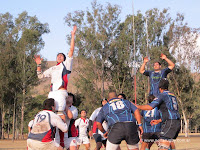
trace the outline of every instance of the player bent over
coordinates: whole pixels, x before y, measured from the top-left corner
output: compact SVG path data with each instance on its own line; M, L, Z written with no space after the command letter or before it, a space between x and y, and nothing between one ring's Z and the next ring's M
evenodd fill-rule
M100 131L104 133L104 137L108 137L106 148L106 150L117 150L118 147L122 140L125 140L129 149L130 150L139 150L138 144L139 140L139 138L137 130L138 128L136 124L136 119L137 121L142 135L143 131L140 113L138 109L128 100L117 98L116 92L110 92L108 97L109 101L102 108L99 113L97 117L97 125ZM107 120L109 128L108 132L103 129L102 122L105 120ZM135 119L132 114L133 112L135 116Z
M31 128L32 128L28 136L27 143L28 150L37 150L42 149L61 150L63 149L60 145L53 141L54 136L54 132L55 126L64 132L67 132L67 124L63 122L61 118L52 111L55 111L55 103L54 99L50 98L51 99L46 99L43 104L43 111L40 111L35 117L33 121L33 124Z

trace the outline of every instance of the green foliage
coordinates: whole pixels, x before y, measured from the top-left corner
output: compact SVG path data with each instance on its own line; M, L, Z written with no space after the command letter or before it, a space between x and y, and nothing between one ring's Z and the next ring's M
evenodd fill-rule
M135 47L136 53L135 60L134 59L133 52L134 48L132 15L128 15L124 21L121 21L119 16L121 11L119 6L108 4L104 6L95 1L94 0L90 7L85 11L77 11L67 14L65 21L69 26L76 24L78 27L76 38L76 47L78 59L78 67L74 69L78 75L76 82L78 92L81 96L81 103L80 108L88 109L91 113L97 106L96 98L99 101L102 96L102 92L108 93L109 89L113 89L117 91L117 93L123 93L127 95L128 99L133 100L134 98L134 87L132 74L136 73L137 79L137 102L142 105L146 102L145 98L148 93L147 89L148 85L147 77L146 77L136 72L132 72L134 66L137 71L145 56L148 55L150 58L149 69L152 69L154 61L161 61L163 68L168 65L166 62L160 59L160 54L163 53L171 60L175 63L174 52L178 45L178 41L185 35L193 34L198 32L198 30L188 27L184 20L184 15L178 14L174 20L170 15L167 9L159 10L155 8L147 11L144 16L139 10L134 17ZM197 108L195 99L200 98L195 89L196 85L189 70L182 65L179 65L169 76L171 83L171 91L178 95L179 100L184 104L183 111L187 111L187 117L191 116L192 114L196 116L196 108ZM185 42L186 48L190 48L195 45L191 42ZM146 22L147 18L148 30L148 39L147 39ZM175 85L175 80L177 80L178 85ZM69 43L70 42L70 38L68 34ZM192 38L193 42L193 41L197 38ZM147 41L149 45L146 45ZM182 62L179 59L178 62Z
M13 114L14 110L13 109L13 103L17 104L15 109L21 110L22 107L26 107L26 105L29 105L28 100L32 99L29 93L31 86L36 85L37 83L36 65L32 57L39 52L44 46L44 42L42 39L42 35L49 32L48 24L43 24L38 20L36 16L33 17L29 16L27 12L22 12L17 18L13 19L12 15L8 13L4 14L0 14L0 90L1 88L0 97L0 101L4 104L5 108L4 112L7 109L11 109ZM20 116L18 113L17 115L12 117ZM21 117L23 118L23 113ZM24 96L21 95L24 94Z

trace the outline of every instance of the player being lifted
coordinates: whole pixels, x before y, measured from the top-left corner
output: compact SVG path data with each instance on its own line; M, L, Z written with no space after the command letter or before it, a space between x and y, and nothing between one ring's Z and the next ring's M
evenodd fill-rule
M168 64L168 67L164 69L161 69L161 63L159 62L155 62L154 65L154 69L153 71L147 70L145 70L145 66L149 60L147 56L146 58L145 56L144 61L141 67L140 68L139 72L144 75L149 76L150 82L150 90L149 95L154 95L156 98L160 92L159 93L159 89L158 87L159 83L162 78L166 78L168 73L170 73L174 67L175 65L171 60L166 57L166 55L162 54L161 55L161 59L165 60Z
M63 120L65 119L64 110L65 112L66 104L66 99L68 95L67 90L67 86L69 78L70 72L71 74L73 58L74 48L75 43L74 40L77 27L75 25L71 34L71 45L70 50L67 57L62 53L58 53L56 61L57 61L57 65L50 68L43 72L42 73L41 66L42 59L39 55L35 56L35 58L34 59L37 64L37 70L38 78L40 79L46 77L47 77L51 78L51 90L49 93L48 98L52 98L54 99L56 104L56 108L55 109L58 115L60 115ZM64 133L61 132L60 134L61 138L62 142L63 141ZM64 146L64 143L59 143L63 146Z
M136 105L137 107L138 108L142 110L151 110L156 107L158 107L162 115L160 120L153 120L152 119L151 124L155 125L161 122L162 122L162 126L160 134L159 143L159 148L162 150L168 150L170 147L171 142L172 144L173 139L176 139L180 131L181 126L180 119L180 115L178 109L178 103L176 98L174 94L168 91L169 82L166 78L162 78L159 84L159 89L161 94L159 94L157 98L153 101L147 105Z
M70 50L67 56L67 57L62 53L58 53L56 61L57 61L57 65L50 68L43 72L42 73L41 66L42 59L39 55L35 56L35 58L34 59L37 64L37 72L38 76L40 79L46 77L51 78L51 90L49 93L48 97L50 98L54 98L56 103L56 111L61 112L61 113L65 110L67 93L67 86L70 73L71 73L72 67L73 58L74 48L75 42L74 44L74 39L76 31L77 26L74 26L73 30L71 33L71 45Z

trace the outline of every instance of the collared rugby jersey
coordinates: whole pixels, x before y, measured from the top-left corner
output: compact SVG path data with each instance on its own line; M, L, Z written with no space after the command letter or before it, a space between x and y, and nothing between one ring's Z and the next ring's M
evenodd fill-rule
M104 105L100 111L97 117L97 120L95 121L102 123L105 119L108 123L108 125L109 127L113 125L118 122L137 122L132 114L133 113L134 113L137 108L135 105L134 105L128 100L121 99L117 98L112 98L114 99L109 100L109 102Z
M75 123L75 127L78 128L79 137L86 136L87 136L87 129L89 125L89 119L85 118L87 119L81 118L80 118L76 120Z
M178 109L178 103L176 98L174 94L168 91L164 91L163 93L159 94L157 98L153 100L150 104L147 104L154 108L157 106L161 113L162 122L163 121L171 119L180 119L180 115Z
M53 91L58 90L61 86L65 88L66 90L67 88L67 86L70 73L71 73L72 67L73 58L66 57L66 60L64 62L57 64L57 65L50 68L45 71L40 75L39 74L39 78L48 77L52 78L51 79L51 90Z
M53 112L52 111L44 110L42 111L40 111L35 117L33 122L31 131L28 136L28 139L31 139L43 142L49 142L53 140L54 135L54 127L57 127L64 132L66 132L68 128L66 123L64 123L60 117Z
M161 116L159 111L157 107L156 107L152 110L142 110L141 114L143 117L143 127L144 133L160 132L161 132L161 123L160 123L156 125L152 125L149 123L153 120L157 120L161 119Z
M167 66L167 68L163 69L162 70L158 72L145 70L145 72L143 74L147 76L149 76L150 82L150 93L148 94L153 95L156 97L157 97L160 92L159 89L159 83L162 78L166 78L169 72L170 74L171 70L171 68L170 70Z

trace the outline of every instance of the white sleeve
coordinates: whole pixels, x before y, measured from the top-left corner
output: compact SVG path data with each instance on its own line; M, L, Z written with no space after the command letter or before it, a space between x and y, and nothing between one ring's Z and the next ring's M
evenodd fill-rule
M45 71L38 74L38 78L41 79L45 77L50 78L51 76L52 71L52 67L50 68Z
M51 114L51 121L52 125L57 127L61 130L63 131L61 132L65 132L69 129L68 128L67 124L63 122L61 118L57 115L55 114Z
M28 125L28 127L32 127L33 123L33 120L31 120Z
M99 112L101 108L97 108L92 114L89 119L90 120L94 121L98 115Z
M74 57L71 57L67 56L65 62L64 60L64 64L67 70L71 71L72 70L73 58Z
M80 120L82 118L80 118L76 120L75 121L75 127L76 127L80 124Z
M52 67L43 72L44 77L51 77L52 69Z
M78 116L78 112L77 108L73 106L72 108L71 106L72 110L70 109L73 115L73 119L76 119Z

